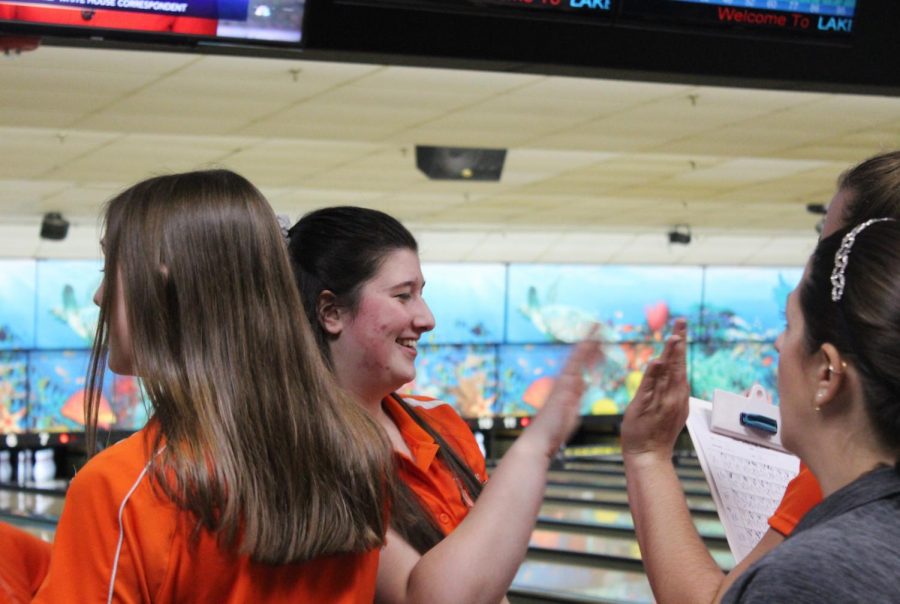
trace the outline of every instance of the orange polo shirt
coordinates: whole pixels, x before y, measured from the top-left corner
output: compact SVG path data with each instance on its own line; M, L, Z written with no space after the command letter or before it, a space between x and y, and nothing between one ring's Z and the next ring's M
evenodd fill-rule
M412 459L402 453L395 453L399 478L406 482L432 514L446 535L459 525L468 513L469 508L452 473L437 456L439 446L402 408L390 395L382 400L382 406L397 426L402 437L413 455ZM485 461L472 432L453 407L445 402L426 397L406 395L404 399L435 431L439 433L472 470L480 481L484 482L487 478Z
M49 571L33 602L43 603L76 602L82 603L105 602L111 592L113 602L126 603L174 602L235 603L260 602L322 602L346 604L371 603L374 597L379 549L361 554L335 556L304 563L273 566L257 563L219 548L214 534L202 530L195 548L189 541L195 523L193 515L178 508L150 484L148 446L151 436L146 428L95 456L76 476L70 486L57 529Z
M29 602L43 580L50 562L51 545L44 541L5 523L0 523L0 604L23 604Z
M808 511L817 505L823 498L820 486L816 478L805 464L801 463L799 473L789 484L782 500L775 512L768 520L769 526L786 537L789 536L796 526Z

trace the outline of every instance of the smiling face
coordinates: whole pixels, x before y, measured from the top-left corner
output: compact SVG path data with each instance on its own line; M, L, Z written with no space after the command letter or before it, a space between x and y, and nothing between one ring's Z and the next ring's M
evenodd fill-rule
M417 254L410 249L399 249L386 253L375 275L360 287L358 303L355 309L340 308L335 319L324 327L335 337L330 344L331 353L339 383L364 400L371 401L379 400L404 384L414 379L418 340L422 334L434 328L434 318L423 297L424 279Z

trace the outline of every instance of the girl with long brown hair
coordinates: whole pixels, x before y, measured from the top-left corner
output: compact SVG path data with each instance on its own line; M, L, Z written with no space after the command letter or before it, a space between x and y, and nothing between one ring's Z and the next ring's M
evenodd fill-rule
M101 310L89 375L88 442L96 441L98 399L106 363L116 373L140 376L154 414L145 429L96 455L73 479L58 526L49 573L35 602L249 602L272 601L323 602L371 602L379 549L384 543L392 467L387 443L379 426L338 388L319 355L295 288L283 239L271 208L254 186L233 172L219 170L155 177L137 184L109 201L105 214L105 277L94 298Z

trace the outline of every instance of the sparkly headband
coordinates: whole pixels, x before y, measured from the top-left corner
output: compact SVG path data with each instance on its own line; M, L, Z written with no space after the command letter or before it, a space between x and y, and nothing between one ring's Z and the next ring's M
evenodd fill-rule
M841 300L844 292L845 282L845 271L848 263L850 252L857 236L863 230L872 224L877 222L888 221L893 221L893 218L874 218L866 221L858 225L843 237L841 244L835 255L834 266L830 279L832 286L831 297L833 301L837 302Z

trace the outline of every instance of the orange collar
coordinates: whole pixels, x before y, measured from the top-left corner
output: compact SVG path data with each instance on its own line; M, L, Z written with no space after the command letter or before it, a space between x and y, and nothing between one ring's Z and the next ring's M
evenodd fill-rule
M404 453L396 453L411 462L422 471L427 471L437 454L439 447L432 437L416 423L390 394L382 400L382 407L396 425L404 441L414 457L410 460Z

